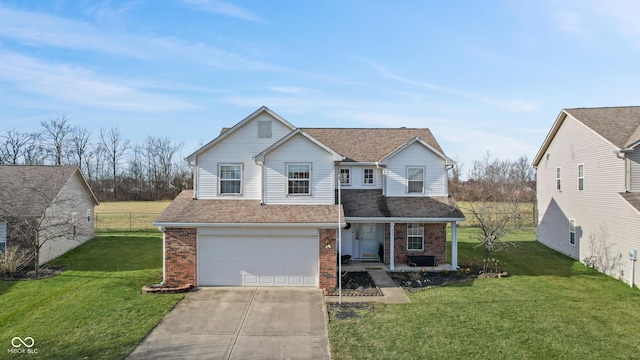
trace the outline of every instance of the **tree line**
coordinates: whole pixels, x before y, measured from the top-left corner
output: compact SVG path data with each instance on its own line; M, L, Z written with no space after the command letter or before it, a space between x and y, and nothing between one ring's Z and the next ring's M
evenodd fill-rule
M133 145L117 127L107 129L101 128L97 134L93 134L87 128L71 124L65 115L60 115L48 121L41 121L41 131L31 133L13 129L5 130L0 136L0 164L27 165L75 165L81 170L95 194L100 201L122 200L149 200L172 199L182 190L192 187L192 171L184 160L178 157L184 146L184 142L175 141L168 137L157 137L149 136L141 143Z

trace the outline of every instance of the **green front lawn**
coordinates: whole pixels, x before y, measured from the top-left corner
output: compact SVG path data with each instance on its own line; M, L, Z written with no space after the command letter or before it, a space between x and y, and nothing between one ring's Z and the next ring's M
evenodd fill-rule
M54 261L53 265L65 266L66 270L59 276L48 279L24 281L0 281L0 354L0 358L19 355L8 353L6 349L13 349L11 342L13 337L33 337L39 359L123 359L184 295L164 295L142 294L141 289L143 285L160 282L162 277L162 248L161 235L157 233L140 233L135 235L103 234L73 250Z
M331 317L329 327L331 350L334 359L587 359L638 358L640 354L640 338L638 332L640 321L640 292L619 281L598 273L537 243L533 232L517 231L510 238L517 243L517 247L496 255L510 273L509 278L480 280L409 294L412 304L375 305L374 310L360 312L361 317L342 320ZM469 238L476 229L461 228L459 249L461 256L481 258L481 249L472 250L475 243Z

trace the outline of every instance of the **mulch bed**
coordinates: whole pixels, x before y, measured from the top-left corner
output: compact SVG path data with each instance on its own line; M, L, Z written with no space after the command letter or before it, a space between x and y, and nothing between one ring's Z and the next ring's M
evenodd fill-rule
M22 280L33 280L49 278L54 277L61 273L66 269L63 267L52 267L46 266L38 270L40 271L36 274L35 270L24 271L15 275L16 276L11 277L0 275L0 280L11 280L15 281Z
M445 271L437 272L420 271L416 272L388 272L389 276L400 286L407 291L412 292L449 285L455 283L473 281L479 278L481 276L476 273L465 273L457 271Z
M382 296L383 294L373 281L370 276L366 271L348 271L342 273L342 296ZM335 291L327 293L328 296L337 296L340 294L336 289Z

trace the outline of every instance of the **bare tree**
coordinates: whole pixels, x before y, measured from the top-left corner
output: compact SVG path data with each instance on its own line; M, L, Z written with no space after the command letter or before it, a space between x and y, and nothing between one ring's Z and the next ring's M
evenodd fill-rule
M108 131L101 129L100 134L100 147L110 167L112 178L112 190L114 195L114 199L118 199L117 190L117 174L120 164L128 154L128 150L130 149L130 145L129 140L123 138L122 134L115 126Z
M71 135L71 144L74 162L83 173L88 173L85 168L89 168L86 163L86 160L89 155L90 147L91 133L85 128L78 126L73 128ZM82 161L85 160L85 163Z
M31 133L30 136L30 140L27 144L24 153L24 164L29 165L44 165L47 155L45 150L42 145L41 141L42 137L40 133Z
M0 147L0 163L10 164L14 165L19 164L20 159L23 158L27 147L33 139L30 134L21 132L15 129L11 129L6 132L6 135L0 136L3 141L2 147Z
M41 124L44 128L43 134L44 139L48 141L46 148L49 153L53 157L55 165L62 165L62 160L68 146L68 135L72 132L72 127L66 122L68 121L65 115L58 115L58 117L49 121L42 121Z
M26 167L11 168L11 175L4 174L0 180L0 221L8 223L7 232L7 237L13 244L27 249L34 264L34 268L37 274L39 269L41 250L52 241L60 238L69 239L76 239L79 235L76 225L78 215L71 210L74 200L72 192L63 192L59 191L66 182L67 178L71 173L62 169L54 174L48 173L48 177L36 176Z

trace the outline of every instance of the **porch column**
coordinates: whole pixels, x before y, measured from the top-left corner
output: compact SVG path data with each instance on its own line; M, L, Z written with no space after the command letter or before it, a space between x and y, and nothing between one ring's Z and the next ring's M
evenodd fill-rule
M452 229L452 247L451 264L452 270L457 270L458 266L457 260L458 254L458 241L457 226L458 228L457 222L453 222L451 223Z
M395 269L394 260L395 255L394 252L395 245L394 243L395 223L391 221L390 226L390 247L389 251L390 255L390 267L389 265L390 270L394 270Z

